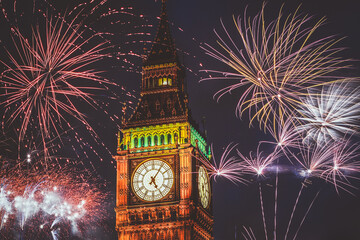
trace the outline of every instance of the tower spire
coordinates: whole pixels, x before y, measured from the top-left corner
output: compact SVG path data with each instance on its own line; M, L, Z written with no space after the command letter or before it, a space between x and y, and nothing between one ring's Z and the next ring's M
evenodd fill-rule
M162 10L160 18L163 14L167 15L167 14L166 10L167 12L166 7L167 0L162 0Z
M160 17L160 21L156 36L153 43L151 50L148 55L144 62L144 66L155 65L160 63L169 62L169 63L173 62L177 62L177 55L176 50L173 39L171 33L167 13L167 8L166 6L167 0L162 0L162 8Z
M162 0L162 7L159 25L151 50L148 55L143 64L142 73L141 98L133 114L127 122L125 127L142 126L147 126L155 123L160 124L173 122L188 121L189 115L187 104L187 97L184 80L184 69L178 60L175 45L171 33L166 10L166 0Z

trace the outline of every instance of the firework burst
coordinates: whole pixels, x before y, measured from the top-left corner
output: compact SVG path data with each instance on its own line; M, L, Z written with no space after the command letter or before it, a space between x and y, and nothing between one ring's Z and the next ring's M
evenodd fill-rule
M292 119L287 119L282 125L279 120L277 123L277 126L274 131L274 128L270 127L268 129L269 132L274 139L276 141L272 142L267 141L263 141L260 143L270 143L274 145L276 145L275 150L279 148L284 149L294 148L298 148L299 142L301 141L301 137Z
M350 183L349 179L355 179L359 180L359 178L353 175L360 172L360 162L357 160L360 155L359 151L360 147L356 142L356 144L352 144L349 139L336 143L334 150L333 155L326 165L324 170L321 175L321 178L328 182L330 182L334 185L337 192L339 193L339 188L348 192L350 191L346 188L356 188Z
M62 121L66 122L64 114L73 116L91 129L84 116L77 108L74 99L80 99L91 105L93 101L88 90L97 89L93 84L107 82L99 76L99 72L91 69L90 65L100 60L103 55L99 53L105 48L103 42L87 49L87 45L94 36L88 38L84 35L80 24L75 24L75 19L68 24L59 19L55 21L51 18L46 20L45 36L37 26L32 32L32 39L30 43L18 29L14 28L13 32L18 40L14 40L19 58L9 52L8 53L12 65L3 62L8 69L2 73L1 82L5 89L5 99L3 106L9 109L9 118L11 122L21 118L21 128L19 128L19 140L23 139L27 132L30 124L33 122L40 133L42 139L45 145L45 140L52 137L51 132L55 132L60 135L59 127Z
M360 96L359 88L348 82L334 83L327 86L323 86L321 90L316 91L314 90L304 99L300 109L299 108L300 117L297 118L302 124L297 127L299 131L303 132L305 136L303 140L306 143L317 142L317 144L322 144L334 140L341 140L344 135L349 134L357 134L359 129L360 109Z
M246 169L242 166L244 165L239 161L239 159L234 156L229 156L232 152L237 146L237 144L234 144L230 143L226 148L221 156L219 161L217 161L214 156L213 159L213 165L209 166L211 175L214 179L216 182L216 179L222 177L236 184L237 183L245 183L249 182L243 177Z
M264 11L265 3L262 9L254 18L248 18L245 11L243 18L234 19L235 27L238 35L232 35L222 22L225 38L216 32L220 49L207 44L203 48L207 54L232 68L235 72L229 72L210 70L206 71L217 75L204 80L213 79L226 80L233 83L217 92L214 97L219 99L227 93L232 93L235 89L246 87L237 104L236 113L241 117L245 111L249 111L250 125L256 118L262 129L266 130L266 125L275 127L277 121L283 124L287 118L293 115L294 111L301 103L301 97L308 94L306 89L338 80L338 77L334 76L336 71L348 67L348 61L335 56L343 49L333 46L340 41L331 36L312 41L314 33L324 24L324 17L314 24L310 24L312 17L299 14L297 9L294 14L284 16L281 9L277 18L269 23L265 20Z
M333 144L321 145L314 144L307 146L303 146L300 150L300 156L295 159L301 164L302 170L300 170L300 175L304 177L321 177L324 170L328 164L331 160L337 146Z
M355 188L349 180L352 179L360 179L356 176L360 171L360 165L357 159L359 156L359 152L360 146L356 143L351 143L351 138L344 138L336 142L332 142L325 144L318 144L304 145L300 150L300 157L298 157L294 154L291 156L294 158L300 163L302 168L299 172L302 177L309 178L318 178L333 184L337 192L341 189L351 194L352 194L350 190Z
M246 169L243 168L242 164L237 157L231 155L234 150L237 146L237 144L229 143L223 152L219 160L216 159L214 155L212 155L211 161L203 158L197 158L206 168L211 177L216 181L220 178L226 179L235 184L239 184L240 183L245 184L248 182L243 176ZM213 149L211 147L211 151L213 154Z
M33 234L39 236L39 233L49 230L55 240L60 234L59 226L62 225L61 232L78 235L85 234L84 229L90 228L99 221L101 222L105 215L106 210L103 204L108 195L100 190L100 186L93 175L87 171L79 171L73 166L64 166L60 169L58 165L54 165L52 170L45 170L40 164L35 164L29 167L25 167L29 162L25 161L12 168L7 167L1 170L0 207L0 216L1 226L0 231L3 236L11 236L13 230L17 228L21 235L32 238Z
M241 152L237 150L237 153L240 158L244 163L244 169L245 167L247 173L253 174L259 176L263 176L268 169L270 165L271 165L281 156L281 152L276 150L272 153L266 155L263 151L262 153L258 148L256 153L250 152L249 156L244 156ZM278 166L276 166L276 172L278 172Z

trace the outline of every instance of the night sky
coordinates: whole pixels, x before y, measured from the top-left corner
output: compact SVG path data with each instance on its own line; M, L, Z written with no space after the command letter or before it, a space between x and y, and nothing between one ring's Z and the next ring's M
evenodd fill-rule
M258 141L271 139L259 131L257 126L249 127L247 118L240 120L234 115L237 100L242 90L234 91L232 95L226 95L217 103L211 98L215 92L225 86L219 81L208 81L199 83L196 76L188 74L187 82L191 109L194 117L198 122L205 116L208 139L208 143L213 144L215 157L219 157L226 146L231 142L239 144L238 149L243 153L256 150ZM296 231L309 204L319 190L319 195L299 232L297 239L318 240L359 239L360 231L359 215L360 209L359 192L355 191L355 196L342 192L338 196L332 185L315 180L303 193L290 231ZM221 30L220 18L228 28L233 28L232 15L238 16L243 14L245 8L248 7L248 16L255 15L259 10L263 1L234 1L230 0L218 1L212 0L208 1L202 0L192 1L169 1L168 5L169 19L182 28L185 32L173 31L177 46L181 47L188 43L185 48L191 43L190 38L195 37L199 43L206 42L215 46L216 37L212 29ZM257 239L265 239L261 218L258 184L254 182L246 186L242 185L237 186L226 181L219 181L213 185L214 217L215 221L214 232L215 239L244 239L241 235L242 226L251 227L254 231ZM340 45L349 48L343 53L344 57L358 59L360 55L360 34L358 26L360 22L360 4L356 1L329 1L318 0L314 1L285 1L284 9L285 13L292 12L301 4L301 12L313 15L316 20L325 15L328 23L319 31L319 35L347 36ZM301 186L301 180L293 174L279 176L278 201L278 239L283 239L290 214L298 192ZM275 180L274 176L270 176L264 180L264 198L268 229L268 233L272 231L274 212L274 189ZM193 45L189 47L193 52L208 69L220 69L227 70L225 66L205 55ZM284 1L275 1L271 0L267 2L266 14L270 19L276 16L281 5ZM350 74L358 76L360 64L356 63ZM152 10L156 15L156 7L153 11L153 4L149 4Z
M212 29L221 29L220 18L229 29L234 30L232 16L242 15L246 7L248 16L253 16L261 9L262 1L254 0L168 0L168 15L172 25L172 33L179 52L180 60L188 69L186 76L189 98L189 105L193 117L200 125L201 130L206 129L208 143L213 145L215 158L220 156L228 143L237 143L239 151L246 155L251 151L255 151L259 141L272 139L260 131L256 123L250 129L248 118L239 119L235 115L235 109L241 90L235 91L230 95L226 95L218 102L213 99L213 93L227 85L220 81L198 81L206 75L200 71L199 63L205 66L201 69L218 69L229 70L223 65L205 54L199 46L205 42L215 46L217 39ZM298 234L297 239L312 240L353 240L360 239L360 195L358 190L353 190L354 196L342 191L338 195L333 186L322 181L314 179L307 185L301 197L291 230L290 238L294 235L310 203L318 192L319 194ZM213 184L214 235L216 240L243 239L241 235L244 226L252 228L258 240L265 239L261 216L257 178L250 179L250 185L236 185L226 180L220 180ZM300 12L313 15L316 20L326 15L327 21L318 33L319 37L333 35L346 38L339 45L347 48L342 54L346 58L358 59L360 55L360 4L355 0L332 1L324 0L283 1L268 0L265 12L269 19L276 17L279 9L285 1L284 12L288 13L293 11L301 4ZM121 38L138 29L131 26L140 26L145 20L155 27L143 28L147 35L137 35L134 39L138 42L121 47L120 51L144 54L144 48L150 49L150 44L139 43L143 41L151 41L155 36L158 22L156 18L160 13L161 1L147 0L124 1L123 6L132 6L131 13L145 15L144 19L123 15L125 22L131 22L122 27L103 26L108 32L122 31ZM121 67L122 61L105 60L109 63L100 63L99 70L106 70L105 76L123 86L136 98L127 96L119 92L119 99L124 102L131 100L134 106L139 95L141 59L128 57L136 66L125 65L129 72ZM302 179L295 174L287 173L279 176L278 196L277 230L278 240L283 238L295 199L301 186ZM84 107L87 116L100 132L99 135L107 147L115 155L117 125L119 121L111 121L102 114L97 113L103 109L89 109ZM104 161L97 160L98 156L90 154L94 159L92 164L102 180L107 182L109 192L114 196L116 177L111 155L97 145L98 152ZM275 176L270 174L262 179L265 211L269 233L273 231ZM106 233L98 233L98 239L114 239L115 235L113 208L115 204L112 197L109 209L110 216L106 224ZM69 11L75 4L69 0L51 1L59 12ZM113 100L106 106L109 112L120 116L122 104ZM119 9L123 4L115 0L109 0L99 11L107 12L108 8ZM353 76L360 76L360 63L354 62L354 68L345 73ZM101 24L109 24L102 20L96 23L95 19L88 18L89 25L101 30ZM2 34L2 45L10 49L8 34ZM114 45L129 41L115 37L111 40ZM0 29L5 33L9 33L9 24L3 24ZM100 95L95 97L103 101L107 98ZM355 187L360 187L360 181L354 181ZM79 130L89 139L84 130ZM132 111L130 108L126 114L130 115ZM90 145L94 140L88 139Z

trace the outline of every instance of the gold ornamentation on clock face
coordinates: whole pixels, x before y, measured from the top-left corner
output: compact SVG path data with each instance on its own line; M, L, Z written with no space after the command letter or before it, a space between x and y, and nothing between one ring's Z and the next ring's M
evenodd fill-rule
M144 162L139 165L135 170L133 174L132 181L132 187L135 194L141 199L147 201L156 201L161 199L165 197L170 191L173 185L174 179L174 174L172 170L170 165L164 161L152 159Z
M202 206L205 208L206 208L209 206L210 202L210 189L209 178L207 173L205 169L201 166L199 167L198 178L198 184L199 194Z

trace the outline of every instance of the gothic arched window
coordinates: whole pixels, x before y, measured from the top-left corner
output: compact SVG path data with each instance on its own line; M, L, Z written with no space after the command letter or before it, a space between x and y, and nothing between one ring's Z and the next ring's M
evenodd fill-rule
M161 135L160 140L160 145L164 145L165 139L164 135Z
M151 136L148 136L147 138L147 142L148 146L152 146Z
M145 141L144 137L141 137L140 143L140 147L144 147L145 145Z
M158 136L154 136L154 145L158 145Z
M174 143L176 143L177 145L178 141L178 134L176 132L174 135Z
M134 148L137 148L138 146L138 138L135 137L134 140Z
M167 135L167 140L168 144L171 144L172 142L172 135L170 134Z

